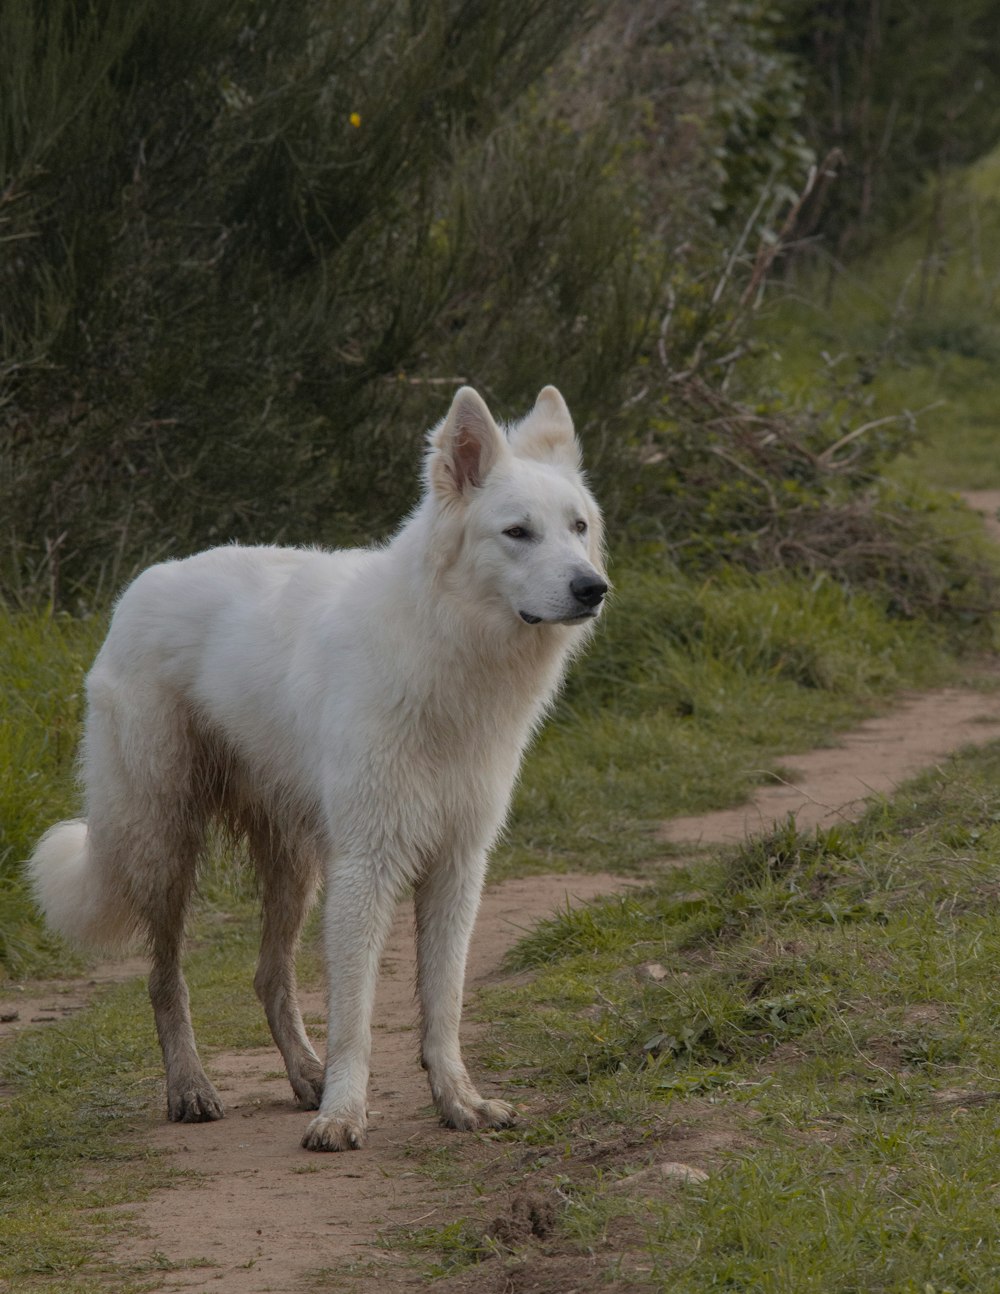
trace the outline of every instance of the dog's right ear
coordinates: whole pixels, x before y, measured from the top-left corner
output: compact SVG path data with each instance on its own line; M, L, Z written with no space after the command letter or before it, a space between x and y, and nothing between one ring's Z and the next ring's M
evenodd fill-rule
M481 396L472 387L462 387L456 394L448 414L442 423L432 432L430 440L429 482L434 491L442 498L460 496L480 486L496 463L507 451L506 442Z
M548 385L541 390L531 411L510 430L510 443L516 455L567 467L575 472L581 467L581 450L575 435L572 419L564 398L554 386Z

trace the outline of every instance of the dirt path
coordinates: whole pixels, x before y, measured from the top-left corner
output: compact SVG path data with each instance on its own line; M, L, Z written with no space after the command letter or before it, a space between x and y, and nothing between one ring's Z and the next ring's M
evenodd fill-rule
M338 1279L377 1258L379 1294L396 1288L392 1254L376 1248L381 1231L446 1224L464 1207L452 1186L436 1185L420 1165L438 1149L446 1149L454 1164L469 1160L472 1177L488 1176L490 1161L502 1153L488 1137L451 1132L438 1126L417 1056L411 908L402 904L383 963L376 1008L370 1103L371 1136L365 1151L331 1155L311 1154L299 1148L299 1139L310 1116L296 1109L274 1048L210 1054L207 1066L227 1105L227 1118L211 1125L172 1125L151 1116L148 1144L167 1153L169 1167L193 1174L189 1180L174 1181L137 1208L129 1207L131 1238L114 1253L115 1262L142 1265L209 1263L165 1272L152 1290L205 1290L226 1294L295 1291L311 1273L330 1268L339 1275L326 1288L343 1288ZM468 981L469 995L496 975L506 951L530 926L569 902L580 902L623 887L620 876L533 876L487 890L472 950ZM324 1008L320 992L303 995L304 1014L321 1020ZM468 1041L487 1027L466 1021L462 1031ZM412 1285L412 1274L401 1266L397 1274L400 1287ZM485 1092L496 1090L487 1075L479 1074ZM312 1027L314 1038L322 1042L322 1027Z
M664 842L735 843L750 833L763 831L793 812L800 827L828 826L860 816L868 796L890 795L899 784L965 745L980 744L1000 737L1000 694L949 688L910 697L890 713L863 723L860 727L841 736L835 747L782 757L777 761L787 772L784 782L761 788L750 803L716 813L676 818L664 824L659 835Z

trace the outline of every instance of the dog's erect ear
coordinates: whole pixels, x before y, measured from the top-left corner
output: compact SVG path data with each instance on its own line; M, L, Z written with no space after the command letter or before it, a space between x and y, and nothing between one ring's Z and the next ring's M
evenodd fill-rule
M563 396L554 386L548 385L541 390L531 411L510 434L511 444L517 454L521 456L564 465L574 470L580 467L581 461L580 447L575 435L572 419Z
M505 440L481 396L472 387L462 387L456 394L447 417L431 435L430 483L439 496L460 495L480 486L496 463L507 451Z
M565 426L569 433L573 434L573 423L565 400L557 388L552 385L547 385L539 393L536 399L534 409L542 413L548 418Z

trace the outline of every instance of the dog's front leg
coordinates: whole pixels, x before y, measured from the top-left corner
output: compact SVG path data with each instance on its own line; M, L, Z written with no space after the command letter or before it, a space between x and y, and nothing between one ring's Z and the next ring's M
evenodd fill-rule
M371 1049L371 1022L378 968L395 907L396 891L389 878L364 859L347 859L337 863L328 879L325 906L325 939L329 998L327 1052L323 1094L318 1114L308 1126L301 1143L306 1149L332 1151L360 1148L365 1142L367 1121L366 1103Z
M467 953L480 898L485 871L485 857L478 856L471 859L441 860L433 863L414 892L417 929L418 985L422 1015L421 1061L428 1074L435 1106L445 1124L462 1130L510 1126L516 1119L514 1108L504 1101L483 1098L473 1085L462 1060L459 1035Z

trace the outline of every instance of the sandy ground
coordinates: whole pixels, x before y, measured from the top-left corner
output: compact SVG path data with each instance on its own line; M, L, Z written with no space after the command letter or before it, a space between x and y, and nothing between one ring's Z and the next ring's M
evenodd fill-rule
M504 1150L488 1135L456 1134L437 1125L416 1055L411 912L401 907L384 962L377 1005L369 1145L364 1151L322 1156L300 1150L299 1138L310 1116L295 1108L275 1049L207 1054L208 1069L227 1103L228 1116L218 1124L171 1125L151 1113L147 1136L171 1169L182 1171L128 1215L127 1238L108 1255L113 1262L140 1269L150 1291L205 1290L228 1294L346 1289L383 1294L423 1284L403 1260L379 1243L399 1228L439 1227L467 1212L477 1184L502 1170ZM843 736L836 746L783 760L787 781L762 789L752 803L730 811L674 820L661 829L664 843L733 841L794 811L801 826L855 818L871 794L888 794L902 781L965 745L1000 738L1000 695L946 688L906 699L894 711ZM534 922L570 902L582 902L627 884L608 875L519 879L487 890L472 951L468 988L470 1002L479 986L497 979L505 952ZM141 972L141 964L102 966L84 983L15 987L0 1000L1 1031L46 1024L80 1008L100 983ZM427 1173L436 1152L464 1171L469 1186L459 1191ZM968 496L1000 536L1000 490ZM483 1037L489 1026L468 1019L462 1029L468 1043ZM510 1090L530 1121L533 1099L517 1086ZM307 1017L323 1018L319 994L304 1001ZM488 1079L484 1091L500 1090Z

